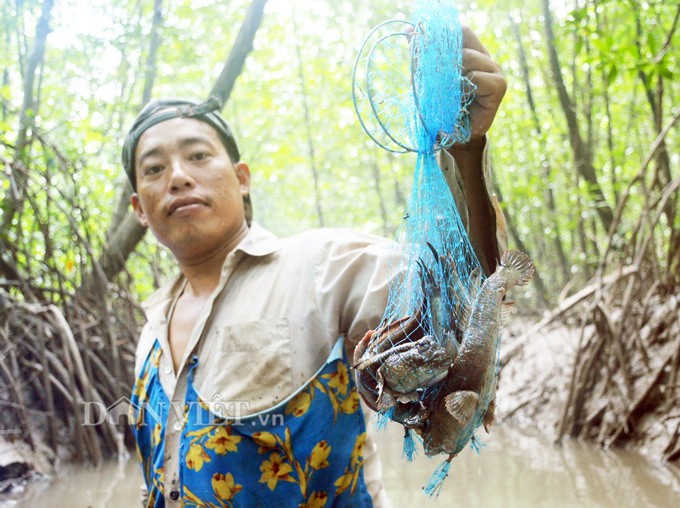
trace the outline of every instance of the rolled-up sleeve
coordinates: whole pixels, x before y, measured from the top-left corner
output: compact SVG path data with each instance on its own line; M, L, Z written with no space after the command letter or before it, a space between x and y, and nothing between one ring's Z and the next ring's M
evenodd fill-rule
M331 331L331 335L344 335L351 350L367 331L378 326L387 303L388 281L396 268L395 263L399 261L396 255L394 242L375 236L347 230L334 230L334 236L319 253L316 261L317 303L321 314L327 322L326 326Z

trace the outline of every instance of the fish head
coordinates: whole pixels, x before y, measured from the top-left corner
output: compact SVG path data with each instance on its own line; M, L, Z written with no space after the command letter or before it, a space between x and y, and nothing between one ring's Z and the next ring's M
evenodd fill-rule
M445 378L447 374L452 361L448 350L437 343L433 336L427 335L413 343L407 348L388 356L381 367L383 379L389 388L394 392L404 394L415 392L419 388L423 389L431 386Z

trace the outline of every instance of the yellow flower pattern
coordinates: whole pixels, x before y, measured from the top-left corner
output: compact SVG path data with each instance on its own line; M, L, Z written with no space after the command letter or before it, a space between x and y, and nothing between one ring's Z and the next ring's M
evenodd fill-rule
M268 460L264 460L260 468L262 475L259 481L267 484L271 491L275 489L279 479L299 484L301 495L306 496L307 486L313 475L314 471L329 467L328 458L331 452L332 448L325 440L319 441L313 448L304 465L295 458L291 443L290 429L286 427L283 440L277 435L266 432L258 433L257 438L253 437L256 443L260 445L259 453L268 453L275 448L280 451L271 452Z
M161 431L162 427L160 423L156 423L152 436L152 446L156 447L159 443L160 445L161 435Z
M299 505L299 508L325 508L328 498L327 493L322 491L318 492L314 491L308 498L306 503Z
M261 448L260 453L264 453L263 449L264 450L271 448L275 448L277 444L276 436L274 434L264 431L266 432L258 432L254 433L251 437Z
M355 468L363 462L363 451L366 441L366 434L365 432L357 436L352 452L351 457L351 467Z
M306 391L302 391L293 398L287 405L285 409L285 414L288 415L292 414L297 417L299 417L306 413L310 406L312 398L310 393Z
M348 414L353 414L358 410L360 402L360 398L358 393L356 389L352 389L348 397L341 403L340 408L343 413Z
M317 378L313 379L308 388L302 391L292 398L287 404L284 411L286 415L292 415L299 418L307 413L317 393L320 392L328 396L334 411L334 420L336 420L339 413L352 414L356 412L359 408L359 395L355 387L350 385L350 375L346 365L342 362L338 362L336 371L331 373L323 374Z
M160 467L162 468L160 468L156 470L156 474L153 479L153 483L156 488L155 490L159 491L162 494L164 491L164 468Z
M289 504L296 497L295 505L304 508L323 508L354 495L360 480L364 461L363 453L367 437L363 429L359 395L351 379L352 375L345 361L334 361L318 376L286 403L282 410L286 417L281 424L269 425L249 419L242 422L215 419L208 405L189 387L184 408L182 442L185 450L181 502L186 507L218 508L233 507L234 503L247 506L253 500L252 493L266 487L273 499ZM151 460L148 445L156 449L163 444L164 425L155 421L143 411L130 423L143 425L148 447L139 449L152 501L150 507L163 500L164 472L161 464ZM149 399L149 393L158 400L156 372L160 363L162 349L158 347L152 351L135 385L133 394L140 402ZM351 506L358 506L369 498L362 482L361 494L351 498ZM196 420L205 421L206 414L211 417L209 425L197 424ZM352 422L349 427L336 428L334 424L344 426L344 422ZM316 414L322 415L320 422L316 427ZM255 460L253 454L259 454L260 460ZM251 423L258 426L250 430ZM352 414L352 420L344 419Z
M329 463L327 459L329 455L331 450L331 446L324 440L316 444L311 453L309 461L309 464L312 469L320 469L328 467Z
M350 466L346 468L344 474L334 482L336 489L336 495L342 494L344 492L349 488L352 495L354 493L364 461L363 456L363 451L366 441L366 434L365 432L357 436L351 455L351 461Z
M254 433L251 437L259 447L258 452L262 454L269 454L260 467L262 474L259 482L266 483L271 490L275 490L279 480L298 483L302 496L307 496L307 487L315 471L329 467L329 457L333 448L325 439L316 443L304 464L295 458L290 441L290 429L286 427L283 439L277 435L266 431ZM335 420L340 412L347 414L355 414L359 409L359 395L355 387L351 386L348 369L343 362L338 362L336 370L314 379L307 388L296 395L287 403L284 412L296 418L300 418L308 412L316 395L320 392L328 396L332 406ZM345 469L345 473L335 483L337 495L350 488L354 491L363 463L363 448L366 436L365 432L356 439L352 453L350 466ZM310 494L306 503L299 506L312 507L324 507L328 498L326 492L319 491Z
M186 456L186 465L191 469L196 471L200 471L203 466L204 462L210 462L211 458L200 444L192 444Z
M205 448L212 450L219 455L224 455L228 452L238 452L238 445L241 441L243 437L233 435L231 425L211 425L187 433L187 437L192 438L190 442L190 447L185 459L187 467L195 471L200 471L204 463L212 461L210 455Z
M337 371L334 373L321 376L329 379L329 386L335 389L339 394L346 395L349 383L349 378L348 371L346 367L343 363L339 363Z
M219 500L226 501L232 500L235 495L242 490L243 486L235 483L234 479L231 473L222 474L220 473L215 473L212 478L212 485L215 495Z
M215 450L216 454L223 455L230 451L235 453L237 450L237 444L243 439L239 436L235 436L231 435L225 426L219 426L210 437L205 444L207 448Z
M276 487L279 480L290 481L295 481L293 477L289 474L293 471L291 465L284 462L284 458L279 453L275 452L270 455L270 459L264 461L260 467L262 474L259 482L266 483L270 490L274 490Z

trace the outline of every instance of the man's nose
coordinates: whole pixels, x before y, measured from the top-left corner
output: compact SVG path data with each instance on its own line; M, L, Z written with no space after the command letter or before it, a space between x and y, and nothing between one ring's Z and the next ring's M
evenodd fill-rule
M170 182L172 190L176 190L182 187L191 187L195 183L193 178L189 172L187 167L182 160L177 159L172 161L171 165L172 173Z

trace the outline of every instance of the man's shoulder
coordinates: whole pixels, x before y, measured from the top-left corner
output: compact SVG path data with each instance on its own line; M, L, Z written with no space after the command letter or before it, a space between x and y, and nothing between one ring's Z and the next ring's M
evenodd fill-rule
M350 228L324 228L326 227L305 230L285 238L281 239L283 245L293 248L352 248L367 247L372 245L385 246L389 246L393 241L380 236Z

